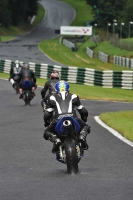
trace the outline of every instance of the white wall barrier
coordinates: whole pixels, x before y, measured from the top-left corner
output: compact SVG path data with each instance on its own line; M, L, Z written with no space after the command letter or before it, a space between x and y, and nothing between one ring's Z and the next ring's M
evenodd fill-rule
M106 63L109 62L109 56L108 55L103 53L104 52L98 52L98 58L102 61Z
M91 58L93 58L94 52L88 47L86 47L86 54Z
M114 64L117 65L129 68L133 69L133 59L125 58L126 57L115 56L114 54Z
M71 48L76 48L76 45L73 43L65 39L63 39L63 44L68 47Z

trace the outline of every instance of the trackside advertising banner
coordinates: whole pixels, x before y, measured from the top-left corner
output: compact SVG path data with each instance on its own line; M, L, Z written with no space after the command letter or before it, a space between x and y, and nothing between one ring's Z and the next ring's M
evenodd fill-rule
M63 35L92 35L92 27L82 27L78 26L80 27L76 26L61 26L60 29L60 34Z

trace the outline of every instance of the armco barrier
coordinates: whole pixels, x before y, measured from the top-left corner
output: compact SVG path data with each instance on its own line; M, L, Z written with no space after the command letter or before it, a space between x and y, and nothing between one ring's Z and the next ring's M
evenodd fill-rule
M45 78L45 79L49 78L51 73L54 69L59 71L60 73L60 78L69 82L70 83L76 83L94 86L95 85L104 87L109 88L118 87L116 88L127 89L133 89L133 71L120 71L122 72L116 71L100 71L88 68L80 68L68 66L49 65L47 64L38 64L30 62L29 63L30 67L35 73L37 78ZM0 60L0 72L4 72L9 74L12 62L11 60ZM20 63L23 64L23 62Z

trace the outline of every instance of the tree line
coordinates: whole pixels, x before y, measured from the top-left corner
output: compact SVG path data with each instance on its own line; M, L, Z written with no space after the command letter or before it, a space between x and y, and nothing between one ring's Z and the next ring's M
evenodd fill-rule
M117 25L115 29L119 34L121 30L122 27L122 32L123 36L128 37L129 33L129 27L131 24L131 28L130 33L133 37L133 24L129 22L133 22L133 0L85 0L88 4L92 6L92 10L93 14L94 17L93 22L98 24L98 27L100 27L104 29L107 29L107 25L110 24L110 31L114 30L113 29L114 20L116 20ZM38 8L38 1L40 0L0 0L0 24L3 26L9 27L11 25L17 26L22 23L20 22L25 22L32 17L32 16L37 14ZM121 23L124 23L123 29Z
M122 32L123 36L128 37L130 25L132 25L131 29L132 37L133 35L133 24L129 22L133 22L133 0L86 0L88 4L92 6L92 10L94 17L95 21L98 25L100 27L106 29L108 24L113 25L115 21L116 22L116 26L115 28L118 33L120 33L121 29L122 28ZM110 26L110 30L112 30L114 26ZM123 26L123 29L122 27L120 26Z
M22 22L26 22L31 17L37 14L38 8L38 0L0 0L0 23L2 26L9 27L11 25L17 26L18 25L22 23Z

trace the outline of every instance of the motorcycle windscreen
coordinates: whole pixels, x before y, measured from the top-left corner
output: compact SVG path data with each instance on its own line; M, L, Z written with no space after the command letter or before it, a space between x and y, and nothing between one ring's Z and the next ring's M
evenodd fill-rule
M31 81L27 80L26 79L23 83L22 81L22 89L25 90L31 90L33 86L33 83Z
M77 123L77 119L76 121L73 117L62 117L57 123L55 129L55 130L58 134L59 137L62 132L64 134L62 135L67 135L68 133L67 134L67 129L63 126L63 122L66 120L70 120L74 126L75 131L78 132L79 132L79 131L81 128L78 122Z

